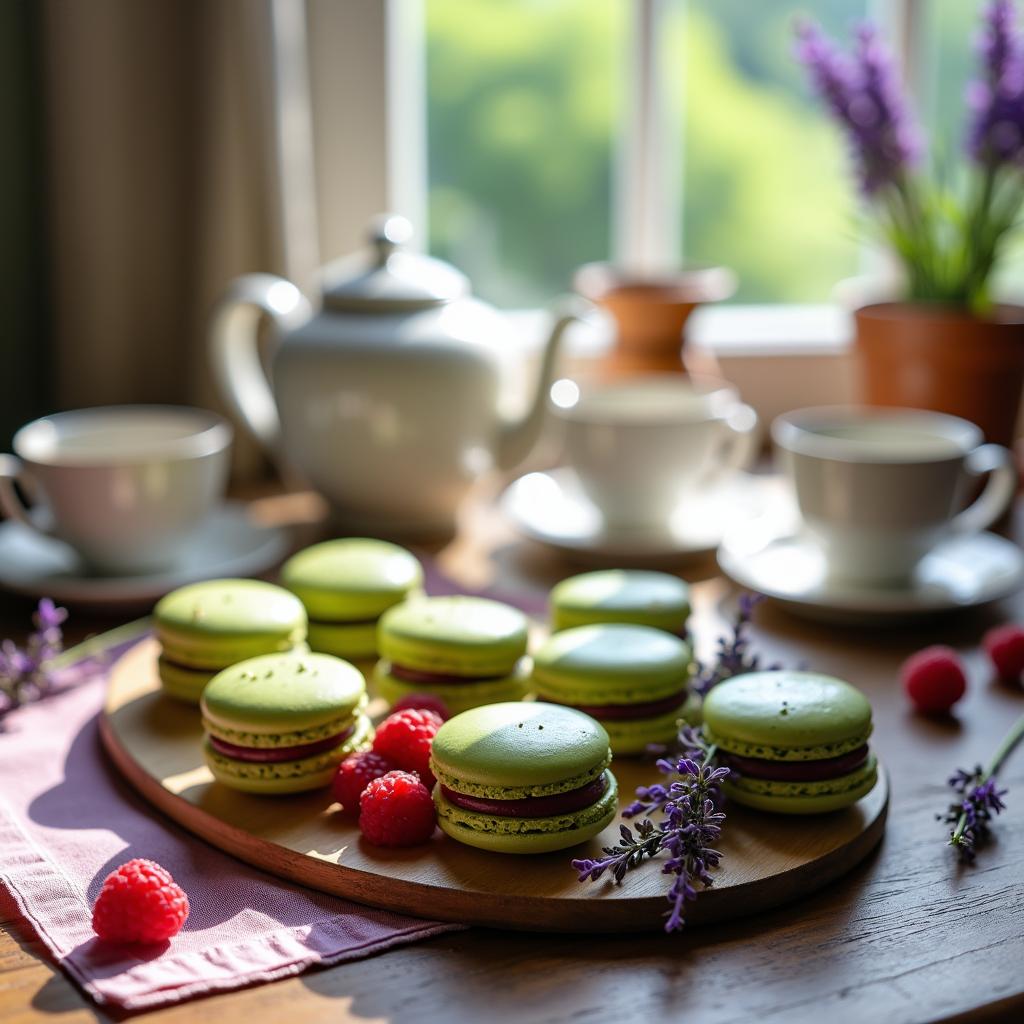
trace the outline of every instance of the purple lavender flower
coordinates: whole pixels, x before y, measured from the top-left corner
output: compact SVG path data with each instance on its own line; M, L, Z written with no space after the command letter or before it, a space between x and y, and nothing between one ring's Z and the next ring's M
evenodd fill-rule
M616 883L620 884L627 871L664 849L670 854L661 871L675 876L667 894L670 905L664 930L671 932L683 927L685 903L697 896L697 883L706 888L714 884L710 869L718 866L722 854L712 846L719 839L725 816L719 809L720 782L730 774L729 769L717 767L709 760L682 757L658 762L658 768L672 779L669 783L637 788L638 800L623 812L624 817L643 816L636 826L636 834L626 825L620 826L620 843L614 847L605 847L603 859L575 859L571 864L579 873L579 881L596 880L610 870ZM654 812L661 812L662 818L656 825L652 819Z
M1007 793L1006 789L1000 790L993 775L984 771L981 765L977 765L971 773L959 768L947 783L954 791L957 797L939 818L952 826L949 843L956 848L962 861L970 863L975 859L977 847L984 844L989 838L992 818L1006 808L1002 799Z
M844 54L813 22L801 21L797 26L796 56L808 70L812 85L846 133L864 194L870 198L887 186L901 187L910 167L916 163L922 152L922 135L909 111L892 58L873 26L867 23L858 29L856 46L853 55Z
M706 664L698 663L697 671L692 688L701 698L719 683L734 676L758 670L761 666L760 655L750 651L750 639L747 633L755 608L763 599L761 595L742 593L739 598L739 607L732 629L732 634L719 637L714 661ZM782 666L773 663L765 668L776 669Z
M968 85L967 102L972 114L968 129L967 148L973 159L986 166L993 167L1008 163L1024 164L1024 49L1014 21L1016 11L1012 0L995 0L987 9L978 47L983 61L984 78Z
M61 626L67 617L67 611L56 606L52 600L44 598L40 602L33 617L34 630L30 635L24 650L7 638L0 646L0 718L16 707L45 695L53 686L53 677L49 668L51 661L64 650Z

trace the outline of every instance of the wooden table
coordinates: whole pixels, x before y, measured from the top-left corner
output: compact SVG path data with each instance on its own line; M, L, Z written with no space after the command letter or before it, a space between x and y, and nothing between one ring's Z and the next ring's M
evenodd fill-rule
M951 769L984 760L1016 715L1024 713L1024 690L993 682L976 645L986 627L1012 617L1024 622L1024 596L993 609L892 631L830 628L803 623L766 604L758 610L755 631L760 649L787 664L803 663L850 680L866 692L875 707L875 746L892 775L893 798L887 835L879 851L845 880L803 902L727 926L691 930L678 936L550 936L477 930L445 936L371 958L141 1016L145 1020L190 1021L203 1014L222 1023L374 1021L415 1022L678 1020L723 1024L750 1022L849 1021L1024 1020L1024 750L1012 760L1002 780L1010 787L1009 808L999 820L996 841L973 868L959 868L935 816L948 801L944 780ZM0 906L0 1022L39 1022L58 1014L62 1023L108 1018L85 1000L13 916L12 908ZM440 553L445 568L467 585L546 586L573 570L542 551L520 544L484 505L472 508L458 540ZM971 688L953 720L930 721L909 713L896 682L897 666L908 653L934 641L961 649L971 669ZM708 654L732 593L710 563L687 567L683 575L696 581L698 648ZM23 633L30 603L0 597L0 636ZM78 632L110 625L74 616ZM1014 535L1024 538L1024 515L1018 515Z

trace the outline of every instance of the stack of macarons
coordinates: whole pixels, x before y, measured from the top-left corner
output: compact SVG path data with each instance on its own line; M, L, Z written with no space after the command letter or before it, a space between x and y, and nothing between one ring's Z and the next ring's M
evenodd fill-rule
M563 580L553 588L550 598L551 626L553 632L584 625L600 623L622 623L642 625L660 629L680 637L686 637L686 625L690 612L690 595L687 583L677 577L662 572L614 569L583 573Z
M596 835L614 820L618 810L616 781L609 769L611 754L607 732L591 718L569 708L542 703L517 702L494 704L466 711L443 724L432 741L431 770L438 780L433 793L441 829L461 843L491 851L520 854L542 853L568 848Z
M418 561L408 550L384 541L365 538L345 538L322 542L299 552L286 562L281 573L282 584L303 602L309 617L308 641L312 650L355 660L377 657L377 621L387 609L421 592L424 574Z
M522 699L529 670L524 658L528 640L528 621L520 611L502 603L472 596L445 596L414 599L392 607L381 617L377 640L381 656L373 675L377 692L392 704L411 694L429 694L441 700L452 714L485 704Z
M310 653L266 655L241 662L217 674L203 692L200 706L206 737L204 751L206 763L217 780L233 789L262 794L294 793L329 785L340 762L349 754L370 747L374 730L364 711L367 702L364 677L354 666L331 655Z
M157 604L154 613L155 632L161 646L158 670L163 689L168 695L197 704L204 688L217 672L242 660L264 654L305 650L307 619L302 603L286 589L262 581L245 579L219 579L187 585L168 594Z
M667 743L677 735L679 721L697 704L689 689L693 657L689 643L664 631L647 626L616 623L581 626L555 633L534 653L531 689L537 699L571 706L596 719L608 733L615 754L640 754L651 744Z
M703 701L704 738L717 748L720 763L736 772L723 785L723 791L731 800L762 810L790 814L810 814L840 809L856 802L873 788L877 779L877 762L868 745L873 723L870 704L860 692L842 680L818 673L776 670L751 673L731 678L715 686Z

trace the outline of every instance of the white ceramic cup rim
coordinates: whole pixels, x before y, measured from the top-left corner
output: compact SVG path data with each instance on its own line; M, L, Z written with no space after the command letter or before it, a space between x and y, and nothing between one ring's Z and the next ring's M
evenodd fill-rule
M774 443L780 448L797 455L847 463L874 464L910 464L943 462L960 459L979 446L984 439L981 429L967 420L940 412L900 407L836 406L821 406L797 410L777 417L772 425L771 432ZM868 452L857 439L832 436L817 432L823 427L862 423L866 420L880 420L918 426L946 439L957 446L957 453L933 452L887 452L877 446Z
M118 466L130 467L149 464L155 461L184 461L203 458L219 453L230 445L234 433L230 424L214 412L196 407L153 404L93 407L48 415L24 425L14 435L12 448L25 463L38 466L90 469ZM60 448L61 428L70 436L76 425L95 429L102 421L121 421L125 429L131 429L131 424L163 422L168 426L167 437L150 437L135 450L69 454Z
M554 414L565 421L583 424L613 424L617 427L648 426L660 426L728 419L740 402L738 390L728 381L710 376L673 374L665 373L630 377L608 382L573 382L579 391L578 398L572 405L566 406L553 401L551 407ZM615 392L622 392L646 387L676 391L709 399L705 412L698 414L693 409L660 407L640 417L615 415L591 400L600 395Z

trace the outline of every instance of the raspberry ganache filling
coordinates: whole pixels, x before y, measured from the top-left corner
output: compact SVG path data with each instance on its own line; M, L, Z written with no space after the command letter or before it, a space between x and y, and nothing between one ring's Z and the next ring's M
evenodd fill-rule
M483 682L504 679L506 675L468 676L458 676L442 673L436 673L414 669L391 662L390 667L390 674L395 678L409 683L429 685L444 685Z
M272 763L299 760L329 751L340 745L352 733L354 725L340 733L311 743L287 747L273 748L261 748L247 747L233 744L213 735L208 735L209 744L221 754L236 760L257 763Z
M626 704L598 705L567 704L599 721L635 720L656 717L678 709L688 699L688 689L683 689L677 693L660 700L642 703ZM553 702L550 697L544 699Z
M603 772L598 777L582 787L562 793L546 796L507 800L470 796L456 792L442 785L441 792L451 804L468 811L498 816L522 818L542 818L582 810L597 802L607 790L609 784L607 772Z
M833 758L806 761L788 762L746 757L720 751L721 760L725 766L736 770L740 776L771 781L790 782L801 782L824 781L855 772L867 761L869 749L866 744L855 750Z

